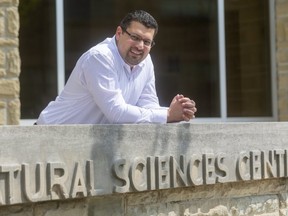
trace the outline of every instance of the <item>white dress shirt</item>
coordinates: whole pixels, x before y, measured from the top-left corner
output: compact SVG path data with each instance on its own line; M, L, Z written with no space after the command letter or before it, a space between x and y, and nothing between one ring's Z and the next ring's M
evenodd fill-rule
M56 100L49 103L47 107L40 113L37 124L105 124L138 123L166 123L167 119L167 107L160 107L155 88L155 80L153 63L149 54L142 62L131 69L129 65L124 62L117 48L114 35L114 38L108 38L101 43L93 47L81 56L77 62L63 90Z

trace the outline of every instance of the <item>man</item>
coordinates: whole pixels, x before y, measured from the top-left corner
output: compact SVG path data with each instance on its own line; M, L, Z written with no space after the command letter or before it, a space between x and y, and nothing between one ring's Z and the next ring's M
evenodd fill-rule
M149 53L154 44L154 39L158 29L158 25L154 18L146 12L141 10L132 12L126 15L117 28L115 34L112 38L108 38L99 44L93 47L80 57L67 82L61 94L42 111L37 121L37 125L46 124L110 124L133 123L162 123L171 122L188 121L193 118L196 111L195 103L187 97L180 95L176 95L173 99L169 108L164 107L160 107L156 93L155 86L154 67Z

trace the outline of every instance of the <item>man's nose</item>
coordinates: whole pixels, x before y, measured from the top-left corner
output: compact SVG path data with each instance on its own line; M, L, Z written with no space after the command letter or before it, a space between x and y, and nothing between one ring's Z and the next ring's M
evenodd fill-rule
M137 40L137 48L142 49L144 48L144 41L143 40L139 40L138 42Z

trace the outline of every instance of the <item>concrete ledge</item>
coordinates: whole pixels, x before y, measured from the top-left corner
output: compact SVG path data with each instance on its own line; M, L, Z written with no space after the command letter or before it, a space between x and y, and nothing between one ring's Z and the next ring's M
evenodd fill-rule
M181 124L113 125L75 125L53 126L0 126L0 202L0 211L12 215L16 212L26 212L25 216L36 211L49 212L49 215L106 215L183 215L214 215L215 211L223 212L217 215L256 215L257 211L264 215L286 215L287 208L288 144L288 123L226 123L192 124L185 123Z

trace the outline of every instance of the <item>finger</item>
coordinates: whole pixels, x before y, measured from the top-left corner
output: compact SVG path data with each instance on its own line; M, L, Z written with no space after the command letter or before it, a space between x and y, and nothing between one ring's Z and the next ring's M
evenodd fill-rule
M183 109L183 114L191 118L195 113L191 110L189 109Z
M188 98L183 96L184 97L179 98L179 102L184 103L192 101Z
M189 109L185 108L183 109L183 113L187 114L192 116L193 115L196 113L197 109L194 107Z
M184 114L183 113L182 117L184 121L189 121L191 118L187 116Z
M191 115L188 116L184 114L183 113L182 117L184 121L190 121L190 120L195 118L195 115L189 116Z
M195 107L192 109L195 114L197 112L197 108Z
M189 103L183 103L181 104L184 110L185 108L188 109L192 109L196 108L193 104Z
M196 106L196 103L194 101L189 99L190 98L184 98L186 97L179 99L178 101L183 104L190 104L194 106Z
M183 99L185 97L181 94L177 94L176 96L176 100L179 101Z
M175 97L174 95L174 98L173 98L171 103L174 103L179 101L179 96L178 93Z

